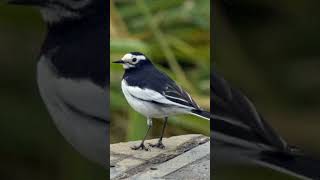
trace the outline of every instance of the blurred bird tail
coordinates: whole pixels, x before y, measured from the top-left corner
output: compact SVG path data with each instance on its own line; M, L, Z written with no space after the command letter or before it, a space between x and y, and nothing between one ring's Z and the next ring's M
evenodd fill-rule
M254 163L258 164L258 165L272 169L285 174L291 175L298 178L305 179L320 179L320 160L315 159L301 154L294 153L284 154L286 153L268 152L261 152L258 157L259 158L255 158Z
M287 144L274 130L264 119L257 111L255 107L251 101L244 94L238 90L231 87L229 85L223 78L219 76L214 72L211 77L211 85L212 83L211 92L211 99L212 105L211 105L214 109L212 117L213 119L213 123L211 123L211 130L217 135L223 134L222 141L228 142L232 141L237 143L248 142L258 144L262 144L279 150L286 151L287 149ZM220 136L216 136L216 139L221 137Z
M204 119L210 120L211 115L209 114L211 113L203 110L197 109L193 110L192 109L190 113L196 116L200 117Z
M213 148L215 152L220 151L219 148L222 144L226 144L229 146L223 149L222 153L226 153L227 162L229 161L231 155L235 154L241 157L245 157L245 159L258 165L270 168L276 171L282 172L303 179L316 179L320 180L320 160L317 160L302 154L296 149L289 146L274 130L257 111L252 102L241 92L229 86L229 84L222 78L213 73L211 77L211 98L212 106L214 109L212 116L213 121L211 124L211 135L216 142L220 142L220 145ZM234 146L235 151L228 153L229 148Z

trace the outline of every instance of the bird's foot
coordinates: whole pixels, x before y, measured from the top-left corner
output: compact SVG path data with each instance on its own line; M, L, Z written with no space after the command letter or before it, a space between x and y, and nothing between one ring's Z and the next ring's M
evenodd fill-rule
M155 147L157 148L164 149L165 148L164 143L163 145L162 141L158 141L158 143L154 144L149 143L150 148L151 147Z
M142 150L149 151L149 147L148 149L142 142L139 146L134 146L130 148L133 150L137 150L141 149Z

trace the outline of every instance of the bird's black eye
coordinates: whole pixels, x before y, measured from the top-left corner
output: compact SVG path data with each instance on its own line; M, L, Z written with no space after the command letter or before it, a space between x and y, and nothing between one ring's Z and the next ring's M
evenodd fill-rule
M134 58L133 57L132 62L136 62L137 60L138 59Z

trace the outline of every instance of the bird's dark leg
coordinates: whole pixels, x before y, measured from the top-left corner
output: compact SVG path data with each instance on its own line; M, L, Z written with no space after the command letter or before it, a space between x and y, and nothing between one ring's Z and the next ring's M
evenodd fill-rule
M165 120L164 123L162 130L162 133L160 138L159 139L158 143L154 144L150 144L150 143L148 144L152 147L156 147L159 148L164 149L165 147L162 142L162 140L166 126L168 118L169 117L165 117L164 120Z
M132 150L136 150L140 149L148 151L149 150L144 144L144 142L147 137L150 130L152 126L152 119L150 118L147 119L148 129L145 136L142 141L140 145L139 146L135 146L131 147Z

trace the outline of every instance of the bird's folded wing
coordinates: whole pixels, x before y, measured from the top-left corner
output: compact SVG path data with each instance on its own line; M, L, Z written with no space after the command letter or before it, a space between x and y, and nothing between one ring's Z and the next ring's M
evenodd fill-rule
M187 92L183 90L180 86L174 83L168 83L165 88L163 92L163 95L169 100L182 105L192 108L196 109L200 109L200 108L197 104Z
M184 108L191 108L189 109L193 108L188 106L187 105L176 102L173 100L169 98L164 94L162 94L154 90L148 89L147 88L143 89L137 86L130 86L126 85L128 86L124 86L126 92L127 91L132 96L138 99L155 103L159 103L165 105L172 106L176 106Z

